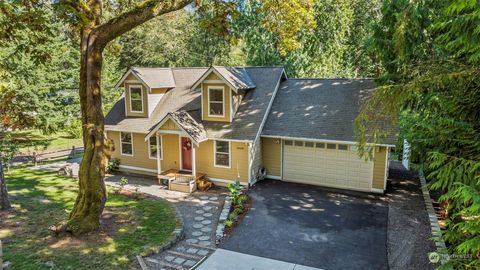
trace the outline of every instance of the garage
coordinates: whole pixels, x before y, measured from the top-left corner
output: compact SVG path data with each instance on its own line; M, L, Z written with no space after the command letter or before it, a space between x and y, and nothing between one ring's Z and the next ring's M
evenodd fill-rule
M296 140L283 140L283 180L286 181L325 186L339 188L355 190L371 191L372 186L374 162L365 160L359 157L355 146L344 144L317 142Z

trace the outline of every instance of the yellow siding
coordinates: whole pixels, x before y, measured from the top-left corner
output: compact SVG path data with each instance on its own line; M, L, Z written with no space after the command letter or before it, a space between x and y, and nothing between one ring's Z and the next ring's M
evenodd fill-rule
M140 83L124 83L125 88L125 97L127 113L127 116L144 117L148 117L148 108L147 95L148 95L147 91L143 85L139 82ZM142 87L143 107L143 113L133 112L131 110L130 96L129 93L130 93L129 88L130 85L140 86Z
M162 130L180 130L174 122L170 119L169 119L163 124L165 125L161 125L163 126L159 128Z
M227 180L234 180L237 178L237 174L239 173L241 182L248 183L248 144L236 142L231 142L231 168L222 168L214 166L214 140L207 140L209 141L202 142L196 150L196 168L197 172L206 173L208 177Z
M120 142L120 136L119 132L115 131L107 131L107 137L113 140L115 148L114 152L112 154L112 158L120 158L120 165L132 166L147 169L157 170L156 159L149 159L148 141L145 141L145 134L136 133L132 133L133 149L133 156L125 156L120 153L121 149Z
M163 158L161 162L161 167L162 171L165 171L171 169L180 169L179 148L179 136L175 134L166 134L162 136Z
M132 74L130 72L129 76L127 76L126 80L133 80L138 81L137 77L136 77Z
M385 147L379 147L379 150L374 152L374 160L373 179L372 188L379 189L384 189L384 183L386 175L386 163L388 158L387 155L387 148Z
M221 78L217 76L214 72L212 72L204 79L207 80L221 80Z
M203 119L209 121L213 121L230 122L231 103L232 99L231 94L231 90L226 84L222 83L202 83L202 109ZM208 87L211 86L222 86L224 89L224 116L220 117L208 116Z
M166 88L152 88L151 91L152 94L163 94L167 92L169 90Z
M262 153L263 165L266 169L268 175L281 177L281 140L272 138L263 138L261 143L262 147ZM277 140L280 143L276 143Z

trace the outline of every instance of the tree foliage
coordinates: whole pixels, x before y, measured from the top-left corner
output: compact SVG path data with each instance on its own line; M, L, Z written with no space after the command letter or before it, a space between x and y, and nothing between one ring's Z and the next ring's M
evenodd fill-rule
M480 80L478 34L480 7L475 1L465 0L451 0L449 1L387 1L383 8L384 17L375 27L374 37L376 50L378 50L385 70L381 81L383 85L364 108L356 122L360 145L364 148L369 134L377 143L384 138L380 133L382 122L400 123L400 138L405 138L411 143L412 157L425 170L430 188L444 192L441 198L448 206L447 228L443 235L449 246L448 251L451 255L449 263L441 268L452 266L456 269L477 269L480 264L480 121Z

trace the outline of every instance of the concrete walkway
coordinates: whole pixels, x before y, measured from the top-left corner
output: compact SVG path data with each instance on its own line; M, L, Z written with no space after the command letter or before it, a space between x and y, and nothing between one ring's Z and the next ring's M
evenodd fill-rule
M203 262L196 270L269 270L273 269L278 270L319 270L319 268L315 268L292 263L285 262L261 257L240 253L223 249L217 249L214 253Z

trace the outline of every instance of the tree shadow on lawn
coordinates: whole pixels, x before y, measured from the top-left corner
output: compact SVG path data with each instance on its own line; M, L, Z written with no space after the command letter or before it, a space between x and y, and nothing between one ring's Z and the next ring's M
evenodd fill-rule
M7 184L14 209L8 212L0 213L0 238L4 243L4 260L12 262L13 269L48 269L47 262L53 262L57 268L86 269L100 269L111 268L130 269L138 267L135 260L134 255L145 254L153 251L170 237L176 225L175 210L166 202L150 199L143 199L139 200L119 195L109 194L105 210L101 218L100 229L96 232L80 236L53 237L47 228L66 219L73 206L78 190L76 179L62 177L50 172L32 171L25 169L17 169L7 176Z

